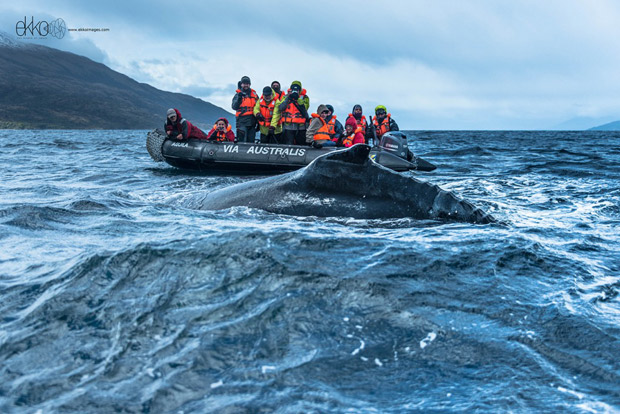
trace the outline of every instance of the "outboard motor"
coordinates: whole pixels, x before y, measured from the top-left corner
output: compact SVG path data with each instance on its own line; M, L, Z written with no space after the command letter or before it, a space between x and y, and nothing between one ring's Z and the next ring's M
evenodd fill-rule
M373 160L383 165L396 171L405 171L418 169L415 158L407 146L406 134L398 131L386 132L381 138L379 146L372 149L370 156Z
M391 131L385 133L381 138L379 146L383 151L387 151L396 155L406 160L411 161L413 155L408 148L407 143L407 138L405 134L399 131Z
M416 170L423 171L433 171L437 167L423 159L414 156L413 152L408 148L406 135L399 131L391 131L385 133L381 138L379 146L372 149L370 156L372 159L391 169L398 171Z

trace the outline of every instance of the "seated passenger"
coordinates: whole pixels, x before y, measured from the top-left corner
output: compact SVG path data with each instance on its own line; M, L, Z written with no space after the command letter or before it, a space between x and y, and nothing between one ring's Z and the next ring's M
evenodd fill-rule
M357 104L353 106L352 113L349 114L348 117L354 117L358 126L362 127L362 133L363 133L365 137L367 133L367 125L368 127L367 121L365 116L363 116L363 111L361 105Z
M376 116L372 118L372 121L377 140L373 145L378 145L383 135L384 134L389 131L399 131L399 128L395 121L391 118L391 114L387 113L386 107L382 105L378 105L375 109Z
M164 128L168 137L180 140L191 138L202 139L207 139L207 135L200 129L184 119L176 108L172 108L167 110L167 120L164 126Z
M328 104L326 104L327 109L329 110L329 114L327 116L325 121L330 122L333 116L335 122L334 139L336 140L340 138L344 131L344 128L340 122L333 113L334 113L334 109L332 105Z
M354 117L349 117L345 124L345 131L339 140L339 146L349 147L356 144L361 143L365 143L365 139L362 127L358 125Z
M306 132L306 144L311 145L316 148L320 148L324 146L336 146L336 142L333 141L335 133L335 116L332 117L329 122L326 119L330 112L326 105L320 104L317 109L318 114L314 113L311 115L312 119Z
M216 141L220 142L225 141L235 141L235 136L226 118L219 118L216 122L213 127L209 133L208 138L211 141Z

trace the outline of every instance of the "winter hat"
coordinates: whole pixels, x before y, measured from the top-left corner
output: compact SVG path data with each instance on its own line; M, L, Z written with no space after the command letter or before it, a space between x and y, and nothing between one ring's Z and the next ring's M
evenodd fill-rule
M271 83L271 87L274 91L279 92L280 92L281 86L280 82L275 80ZM278 85L277 88L273 86L275 85L273 84L277 84Z
M251 81L249 77L248 76L244 76L242 77L240 82L243 83L251 84Z
M263 96L271 96L273 93L272 88L268 86L265 86L263 89Z
M173 115L177 116L176 115L176 113L175 109L171 108L167 110L166 116L169 117Z
M350 125L351 126L352 126L354 130L357 126L357 125L356 121L354 117L350 117L346 120L345 125L345 127Z
M326 106L330 111L333 114L334 113L334 109L332 105L328 104Z
M354 111L359 108L361 111L362 109L361 105L357 104L353 106L352 112L356 112Z
M291 85L290 89L293 90L301 91L302 89L302 85L300 81L293 81L291 84Z
M224 122L226 126L228 126L228 122L226 118L222 117L218 119L217 120L215 123L216 125L219 121L223 121Z

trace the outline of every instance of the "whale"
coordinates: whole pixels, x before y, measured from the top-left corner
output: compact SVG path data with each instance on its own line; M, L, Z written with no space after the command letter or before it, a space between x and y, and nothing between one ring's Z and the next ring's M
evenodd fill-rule
M196 208L204 210L222 210L237 206L244 206L277 214L296 216L347 217L358 219L391 219L398 218L431 219L484 224L496 222L495 218L469 202L438 186L391 170L373 161L369 156L371 147L364 144L358 144L343 150L331 152L316 159L307 166L294 172L246 182L215 190L197 197L192 204Z

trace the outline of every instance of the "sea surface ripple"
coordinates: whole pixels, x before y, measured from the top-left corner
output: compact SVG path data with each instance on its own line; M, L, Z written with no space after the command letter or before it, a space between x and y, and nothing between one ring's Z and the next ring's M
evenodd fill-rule
M257 177L208 176L181 170L150 160L144 145L146 131L0 131L0 243L0 413L208 413L350 413L523 412L620 413L620 132L513 131L422 131L408 132L411 149L439 167L435 172L412 174L448 189L494 215L502 223L485 226L441 221L373 220L282 216L246 208L202 212L191 207L192 196Z

